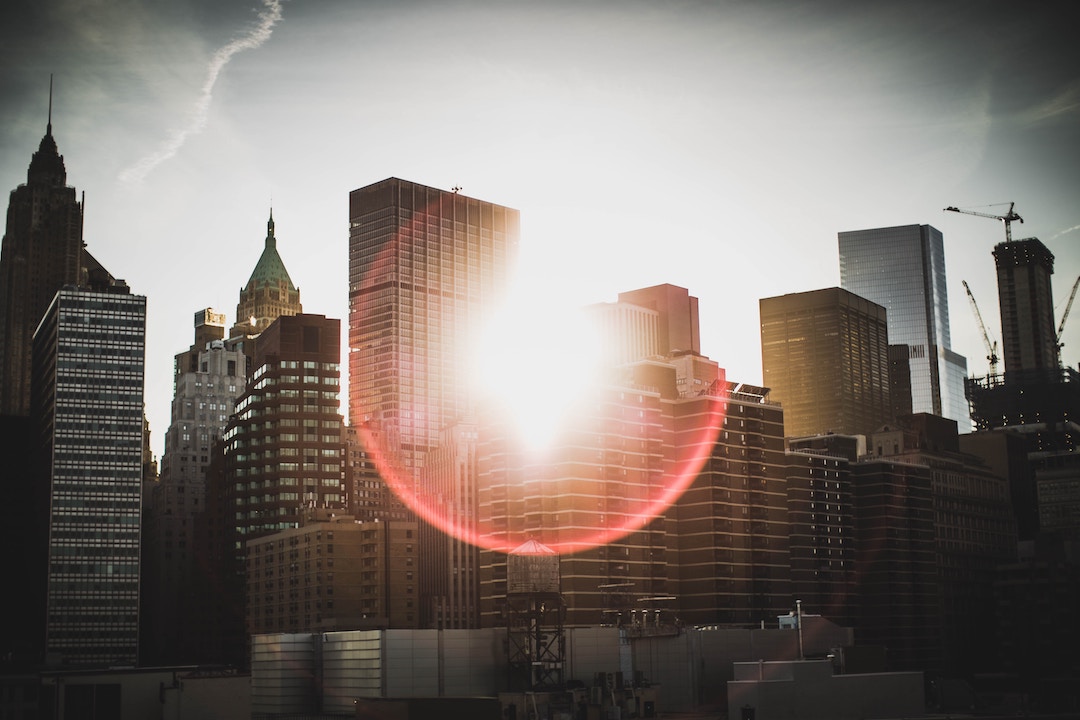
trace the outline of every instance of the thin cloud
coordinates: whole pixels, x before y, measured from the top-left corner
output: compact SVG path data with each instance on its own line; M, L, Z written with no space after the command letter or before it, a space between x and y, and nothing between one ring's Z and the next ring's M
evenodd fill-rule
M1034 125L1055 119L1061 116L1075 114L1080 108L1080 83L1073 83L1054 96L1018 114L1015 119L1022 125Z
M1050 240L1054 240L1061 236L1074 231L1080 230L1080 225L1075 225L1057 233L1050 238Z
M275 25L281 20L282 8L280 0L263 0L264 8L259 12L256 24L245 34L232 40L216 52L210 60L202 89L191 114L191 120L186 126L175 131L157 150L141 159L120 173L120 180L129 183L139 183L159 165L175 156L189 137L202 131L206 126L215 85L222 71L234 55L245 50L256 49L269 39Z

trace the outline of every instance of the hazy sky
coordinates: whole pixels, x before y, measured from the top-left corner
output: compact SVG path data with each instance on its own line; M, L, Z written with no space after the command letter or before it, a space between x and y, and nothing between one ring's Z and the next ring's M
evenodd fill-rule
M1080 267L1080 6L1075 3L927 2L528 1L171 0L6 0L0 4L0 190L25 182L28 163L45 130L50 72L54 74L53 129L73 187L86 193L85 239L92 254L148 301L147 401L155 452L160 454L169 420L173 355L191 345L193 312L209 306L234 316L238 295L261 252L269 206L273 203L279 249L307 312L347 318L348 192L391 175L518 208L522 214L523 287L535 287L541 302L570 305L613 300L620 291L666 282L686 287L701 300L702 349L738 381L761 382L758 298L838 285L837 231L926 222L944 231L954 349L968 357L970 373L986 374L985 352L960 281L968 280L993 336L1000 339L992 248L1005 237L999 222L941 211L948 205L972 208L1013 201L1026 223L1014 226L1014 237L1039 236L1057 256L1054 292L1058 319ZM1065 360L1074 367L1080 357L1080 318L1073 318L1065 335Z

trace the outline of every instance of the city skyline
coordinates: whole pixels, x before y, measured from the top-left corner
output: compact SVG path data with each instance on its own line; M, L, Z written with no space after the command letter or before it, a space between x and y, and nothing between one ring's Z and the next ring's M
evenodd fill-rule
M192 312L209 307L228 312L259 253L269 207L274 206L280 253L310 313L347 317L348 191L393 176L515 207L522 215L521 263L532 272L515 283L558 308L610 301L625 290L672 282L701 298L701 349L738 381L760 382L758 299L837 285L837 232L914 223L932 225L944 233L954 350L968 358L969 375L986 374L982 341L959 282L971 285L992 336L1001 341L992 248L1004 238L1000 223L942 212L945 206L973 207L1014 200L1026 224L1013 226L1014 238L1038 236L1056 256L1054 299L1058 321L1080 265L1080 212L1074 200L1080 192L1079 53L1063 35L1075 10L1034 7L1004 26L981 4L865 8L841 1L815 6L689 3L662 9L641 3L529 6L522 4L267 3L193 3L133 12L119 2L76 14L54 4L4 7L0 24L0 183L9 191L21 184L47 123L49 74L54 72L53 134L67 166L69 185L86 194L85 241L103 265L148 295L147 398L153 451L160 456L169 417L173 356L188 347ZM172 155L152 167L138 165L182 129L192 129ZM1074 318L1065 331L1064 361L1076 366L1080 328ZM135 182L129 169L149 167ZM559 294L545 292L558 277Z

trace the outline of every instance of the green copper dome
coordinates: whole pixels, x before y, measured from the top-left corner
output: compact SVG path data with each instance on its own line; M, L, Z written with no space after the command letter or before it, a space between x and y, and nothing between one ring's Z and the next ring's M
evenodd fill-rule
M283 284L289 291L296 291L295 287L276 248L276 240L274 232L274 223L271 209L267 226L268 230L263 251L249 279L245 289L250 290L260 287L278 287Z

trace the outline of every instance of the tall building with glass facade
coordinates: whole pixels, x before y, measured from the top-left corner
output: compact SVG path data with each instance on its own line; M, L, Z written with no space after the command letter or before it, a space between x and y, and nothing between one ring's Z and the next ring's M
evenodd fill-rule
M475 470L468 444L459 437L473 407L468 385L471 342L489 314L498 309L504 297L519 238L518 210L394 178L350 192L349 291L349 418L380 461L380 472L392 467L402 480L396 484L397 500L384 493L390 503L383 516L401 516L401 499L424 503L442 492L440 506L460 508L465 514L475 511ZM426 524L420 527L420 599L424 623L441 627L463 627L475 623L476 549L459 547Z
M515 257L519 235L518 210L394 178L350 192L349 294L349 417L352 424L370 424L386 435L388 447L394 447L397 463L408 471L422 466L426 452L440 445L441 431L464 417L469 409L467 362L472 334L479 331L485 313L496 309L506 290L511 261Z
M99 289L67 287L56 294L35 334L33 347L32 416L38 441L39 481L47 486L47 565L45 635L46 658L59 662L82 665L134 664L138 660L141 514L141 488L143 469L143 399L146 315L146 297L130 294L127 286L119 283Z
M885 308L838 287L760 299L763 382L772 392L770 397L784 406L785 433L791 438L829 433L866 434L875 431L892 420L889 377L889 340Z
M956 420L962 428L970 428L970 418L964 391L967 359L951 350L951 345L943 236L939 230L928 225L908 225L843 232L838 233L841 287L887 308L889 343L906 346L911 379L912 412L933 414Z

